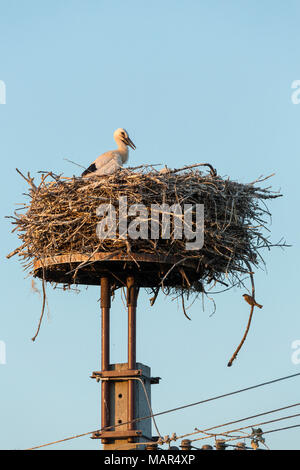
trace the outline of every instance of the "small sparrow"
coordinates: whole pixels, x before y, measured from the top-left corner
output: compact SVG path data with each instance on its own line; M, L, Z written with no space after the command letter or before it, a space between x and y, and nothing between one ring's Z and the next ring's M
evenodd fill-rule
M257 303L253 297L247 294L243 294L243 296L246 302L252 306L256 306L261 309L263 307L262 305Z

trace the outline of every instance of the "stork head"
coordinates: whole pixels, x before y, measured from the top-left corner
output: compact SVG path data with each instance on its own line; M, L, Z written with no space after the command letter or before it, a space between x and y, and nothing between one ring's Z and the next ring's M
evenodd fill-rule
M114 133L114 138L117 144L125 144L126 146L130 146L134 151L136 148L136 147L129 137L129 136L126 130L122 128L118 128Z

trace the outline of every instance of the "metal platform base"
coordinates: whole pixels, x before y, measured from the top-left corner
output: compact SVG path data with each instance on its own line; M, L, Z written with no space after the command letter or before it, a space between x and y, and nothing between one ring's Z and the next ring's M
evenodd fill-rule
M197 280L202 276L200 270L198 263L175 256L158 256L150 254L145 254L133 253L129 255L121 253L97 253L92 256L87 254L70 253L66 255L62 255L44 258L36 261L34 265L34 276L52 282L67 284L99 285L99 279L104 276L108 276L117 287L121 287L126 285L126 280L129 275L134 276L137 287L154 287L159 286L164 276L169 272L167 277L164 282L165 286L182 285L182 277L180 271L183 267L186 275L190 282Z

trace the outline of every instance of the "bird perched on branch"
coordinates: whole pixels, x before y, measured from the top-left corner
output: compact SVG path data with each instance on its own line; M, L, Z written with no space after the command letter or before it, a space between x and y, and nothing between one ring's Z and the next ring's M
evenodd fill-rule
M128 158L128 145L133 149L137 148L131 140L126 130L122 128L118 128L114 133L114 138L118 146L116 150L109 151L101 155L83 172L81 176L86 177L97 175L109 175L115 172L123 166L123 164L127 162Z
M246 302L252 306L256 306L261 309L263 307L262 305L257 303L253 297L247 294L243 294L243 296Z

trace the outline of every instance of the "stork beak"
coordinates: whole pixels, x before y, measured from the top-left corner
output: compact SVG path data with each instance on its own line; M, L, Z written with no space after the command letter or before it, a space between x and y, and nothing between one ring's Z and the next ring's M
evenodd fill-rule
M136 149L136 147L129 137L128 136L125 140L125 143L129 146L134 150Z

